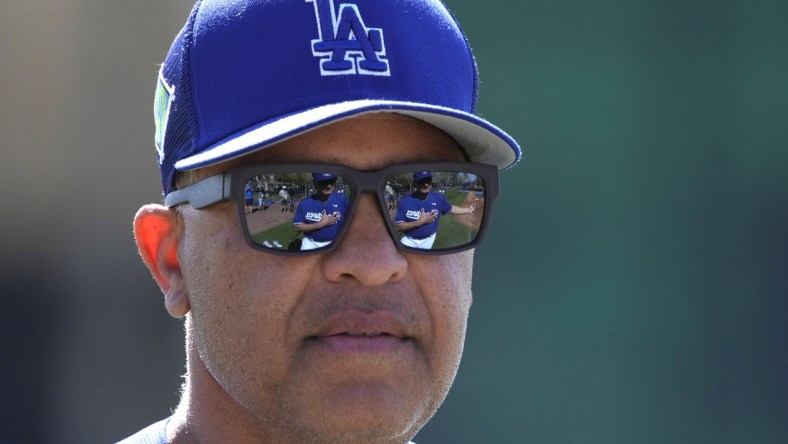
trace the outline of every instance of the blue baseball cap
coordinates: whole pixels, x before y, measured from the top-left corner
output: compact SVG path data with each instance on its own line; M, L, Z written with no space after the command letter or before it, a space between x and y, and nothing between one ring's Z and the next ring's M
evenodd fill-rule
M431 172L427 171L421 171L423 172L418 172L414 173L413 178L414 178L414 182L418 182L424 179L428 178L432 178L432 176Z
M312 174L314 182L319 182L333 180L337 178L338 177L334 174L330 173L314 173Z
M478 77L475 61L467 40L452 15L439 0L203 0L196 3L186 23L176 37L159 72L154 108L156 127L155 140L165 195L173 191L175 172L204 167L246 154L324 125L367 113L390 112L418 118L446 132L463 148L471 161L495 165L504 170L520 160L521 150L514 139L497 127L476 115Z

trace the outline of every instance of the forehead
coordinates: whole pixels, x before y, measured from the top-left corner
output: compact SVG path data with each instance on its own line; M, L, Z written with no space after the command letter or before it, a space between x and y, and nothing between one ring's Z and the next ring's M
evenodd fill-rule
M467 160L465 153L450 136L435 127L417 119L391 113L375 113L356 117L332 123L252 153L215 165L203 168L199 172L199 176L205 177L235 167L247 164L295 162L323 162L344 164L362 170L373 170L397 163L420 161L437 161L441 160L462 161Z

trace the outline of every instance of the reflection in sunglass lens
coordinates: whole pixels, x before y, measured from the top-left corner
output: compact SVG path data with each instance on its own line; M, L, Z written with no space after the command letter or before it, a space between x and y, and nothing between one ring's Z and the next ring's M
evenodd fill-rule
M337 173L303 171L271 172L257 172L244 182L245 222L248 236L254 244L265 249L299 251L327 249L342 230L352 200L357 193L352 192L349 179ZM487 190L482 177L469 173L453 171L428 171L406 172L386 176L385 188L379 191L393 237L406 249L427 250L449 250L465 246L477 239L482 224Z
M456 248L467 244L475 240L480 229L484 214L485 185L483 179L476 175L462 172L439 171L397 175L389 179L387 189L391 190L391 196L387 198L390 219L399 234L402 245L410 248L435 250Z
M255 244L270 249L299 251L323 248L329 246L339 231L348 207L348 194L343 178L338 176L325 181L314 180L317 175L330 175L330 173L318 173L294 171L255 175L246 181L246 224L249 235Z

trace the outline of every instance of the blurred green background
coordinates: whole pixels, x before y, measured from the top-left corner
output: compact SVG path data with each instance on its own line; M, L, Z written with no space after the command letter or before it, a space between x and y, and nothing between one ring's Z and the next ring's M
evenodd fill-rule
M432 422L415 439L421 443L785 443L788 435L788 35L788 1L556 1L448 0L473 44L481 70L480 113L514 135L526 148L522 164L502 174L503 188L487 243L477 250L473 307L464 359L454 389ZM139 205L161 199L153 142L152 100L158 66L192 6L188 0L64 0L16 1L0 1L0 317L0 443L113 442L168 414L177 401L184 361L182 324L166 315L160 293L137 257L131 234L131 218Z

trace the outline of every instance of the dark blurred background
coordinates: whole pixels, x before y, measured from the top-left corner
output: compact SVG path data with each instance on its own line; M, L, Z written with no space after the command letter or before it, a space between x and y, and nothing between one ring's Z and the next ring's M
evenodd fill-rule
M503 189L488 242L477 250L474 303L463 365L447 402L415 441L421 443L785 443L788 435L788 46L788 1L558 1L449 0L476 51L481 71L480 113L516 136L526 149L523 163L502 175ZM0 443L111 443L168 414L177 402L184 366L182 322L167 316L158 289L138 258L131 234L131 219L139 205L161 200L153 143L153 95L158 66L191 7L191 1L10 0L0 5Z

